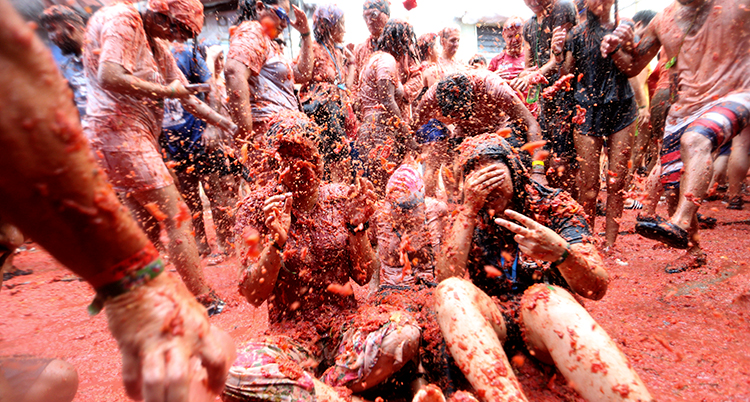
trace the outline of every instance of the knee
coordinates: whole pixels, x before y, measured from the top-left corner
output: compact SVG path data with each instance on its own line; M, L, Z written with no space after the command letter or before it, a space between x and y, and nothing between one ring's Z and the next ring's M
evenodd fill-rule
M709 157L712 149L712 144L710 140L701 134L695 131L686 131L681 138L680 142L682 150L687 151L689 155L698 155L703 154Z
M534 311L538 313L540 312L539 308L549 309L551 306L566 305L569 303L580 306L568 291L557 286L549 285L540 283L532 286L523 293L521 300L521 312L524 313Z
M475 286L470 282L464 279L456 277L451 277L442 281L437 287L434 294L438 305L451 299L456 299L460 298L459 294L469 294Z
M414 319L408 318L406 324L398 325L384 337L381 352L394 358L395 365L399 366L417 358L418 354L421 337L421 330ZM402 319L404 314L402 311Z
M59 359L55 359L48 364L42 372L33 387L39 386L46 390L49 390L49 397L48 401L67 402L72 401L77 391L79 381L77 372L74 366L69 363Z

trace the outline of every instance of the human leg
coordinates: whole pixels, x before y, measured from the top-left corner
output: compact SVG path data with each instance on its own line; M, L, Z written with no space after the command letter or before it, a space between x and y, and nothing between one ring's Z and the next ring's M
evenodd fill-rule
M206 282L200 263L200 259L194 237L192 235L192 226L189 215L188 209L178 192L175 185L172 184L166 187L138 192L131 195L140 205L148 209L157 220L162 219L170 241L166 248L171 260L189 290L196 296L205 294L211 291ZM159 212L162 216L156 216Z
M232 175L226 175L222 176L217 173L213 173L204 177L202 181L204 190L209 200L217 238L217 242L220 250L225 253L230 254L233 250L234 208L238 201L238 186L239 180Z
M414 360L418 355L421 331L417 323L407 312L396 310L390 313L390 319L374 331L368 332L355 327L348 330L343 334L341 343L338 348L335 364L325 372L321 378L326 384L333 386L345 386L355 392L360 392L376 386L402 368L409 362Z
M600 165L599 160L603 143L603 139L599 137L588 136L578 132L574 136L577 153L580 155L586 155L586 158L579 158L580 171L578 177L579 197L578 201L583 206L584 210L588 216L589 224L593 229L596 213L596 201L600 188L600 173L599 169Z
M646 217L652 217L656 215L656 209L661 195L663 191L660 180L661 172L661 164L655 164L650 173L646 181L644 190L645 198L643 202L644 206L642 215Z
M437 318L441 331L452 356L482 401L526 400L526 399L500 342L506 338L505 320L492 299L470 282L460 278L449 278L442 282L435 290Z
M635 128L635 123L634 123L615 133L609 137L609 158L607 177L607 198L606 221L606 247L610 247L615 243L619 230L619 221L622 215L624 197L623 190L628 181L628 162L630 159L630 152L633 139L633 132Z
M204 256L210 254L211 249L207 239L203 210L203 205L200 196L200 176L192 172L182 171L176 173L178 190L182 198L190 211L191 215L194 232L194 238L200 254Z
M520 314L530 353L544 361L553 362L571 385L587 401L649 401L653 400L645 386L616 344L579 303L564 289L543 284L538 284L528 289L523 295Z
M73 400L78 387L78 375L74 366L60 359L48 359L22 356L18 357L0 358L0 399L4 401L31 402L69 402Z
M738 136L732 140L732 151L729 157L727 168L727 176L728 188L727 195L730 201L741 197L740 192L750 166L750 157L747 155L750 148L750 127L745 127ZM742 204L738 203L741 210Z

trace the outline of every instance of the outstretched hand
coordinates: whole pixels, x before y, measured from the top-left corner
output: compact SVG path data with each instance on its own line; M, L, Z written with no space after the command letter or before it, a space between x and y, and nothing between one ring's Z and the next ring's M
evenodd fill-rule
M134 399L149 402L184 401L195 401L196 391L202 388L207 391L205 401L211 401L222 391L227 373L235 358L234 344L229 336L209 323L206 311L187 290L180 280L166 273L162 273L151 281L127 293L109 300L105 304L109 328L117 342L123 359L123 378L128 396ZM194 384L202 378L206 384ZM201 373L201 366L207 372Z
M296 29L299 32L303 34L310 32L310 28L308 22L306 14L299 8L297 6L291 5L291 9L294 14L295 18L291 23L292 27Z
M509 221L501 218L496 218L495 223L516 234L514 238L518 244L521 252L534 259L552 262L559 260L566 250L568 245L566 241L554 231L547 227L520 213L510 210L506 210L505 214L511 219L518 221L521 225Z

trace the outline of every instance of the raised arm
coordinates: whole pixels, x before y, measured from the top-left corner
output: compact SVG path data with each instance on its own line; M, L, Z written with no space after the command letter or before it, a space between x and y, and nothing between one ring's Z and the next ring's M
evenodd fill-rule
M313 64L314 66L312 43L311 30L309 26L307 18L304 12L297 7L293 5L291 7L295 16L295 21L291 24L296 30L300 32L302 40L299 58L293 69L295 82L300 83L306 83L312 78Z
M237 139L247 141L251 139L253 127L250 100L250 93L248 80L251 74L251 70L246 65L239 61L228 57L225 66L225 75L228 97L227 106L233 121L238 127L235 137Z
M272 293L277 281L279 272L283 263L282 252L287 240L291 223L292 193L287 193L269 197L265 202L263 209L265 220L265 225L270 232L270 238L266 241L260 256L254 264L246 262L253 257L247 255L252 252L246 243L240 241L240 255L243 260L243 275L239 285L240 293L254 306L259 307ZM243 235L244 239L249 237L248 233ZM245 230L252 230L250 227Z
M634 33L632 27L628 24L621 24L614 30L612 34L606 35L602 40L600 49L603 57L611 57L617 67L626 74L629 78L638 75L657 54L661 45L655 30L658 21L653 21L646 29L640 41L634 46Z
M148 401L186 400L195 373L189 368L196 358L208 372L207 386L218 394L223 387L226 374L234 358L234 347L228 335L210 325L204 308L198 304L179 279L166 272L158 273L163 267L158 260L158 255L127 209L123 207L95 161L87 140L82 131L77 111L70 100L70 90L54 64L49 51L6 0L0 0L0 94L3 106L0 110L0 145L5 151L0 161L0 170L14 173L0 175L0 214L40 244L57 259L96 288L107 314L108 325L122 355L122 376L128 396Z

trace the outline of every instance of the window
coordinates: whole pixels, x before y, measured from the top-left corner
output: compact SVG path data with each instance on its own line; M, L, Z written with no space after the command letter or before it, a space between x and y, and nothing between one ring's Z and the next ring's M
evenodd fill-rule
M502 28L495 25L480 25L476 27L477 33L477 41L478 53L488 53L493 54L500 53L505 47L505 42L502 36Z

